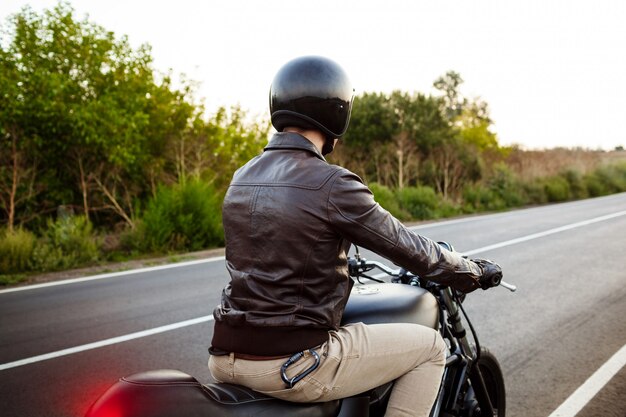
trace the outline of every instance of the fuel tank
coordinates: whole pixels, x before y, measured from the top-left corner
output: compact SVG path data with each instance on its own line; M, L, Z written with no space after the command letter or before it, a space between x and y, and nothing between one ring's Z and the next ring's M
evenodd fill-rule
M437 300L431 293L419 287L402 284L384 283L372 283L374 284L355 285L352 290L342 320L341 324L362 322L366 324L393 323L414 323L426 326L437 330L439 326L439 308Z

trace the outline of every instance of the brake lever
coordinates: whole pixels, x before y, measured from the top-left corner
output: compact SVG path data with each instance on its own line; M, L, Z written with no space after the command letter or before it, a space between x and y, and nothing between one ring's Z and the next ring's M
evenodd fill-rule
M500 281L499 287L500 286L501 286L507 289L512 292L516 292L517 288L515 285L507 283L504 281Z

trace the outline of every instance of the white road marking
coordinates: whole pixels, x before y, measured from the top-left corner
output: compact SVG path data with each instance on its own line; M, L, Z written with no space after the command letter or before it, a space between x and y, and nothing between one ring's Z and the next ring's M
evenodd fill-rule
M91 343L41 355L3 364L0 364L0 371L42 361L85 351L128 341L153 335L201 323L213 320L213 316L210 315L187 320L146 330L112 338Z
M443 220L421 224L409 227L409 229L414 230L422 229L441 226L445 226L455 224L470 222L470 221L483 220L487 218L490 219L497 217L505 216L511 214L511 212L504 212L500 213L496 213L476 216L472 215L456 219L447 220Z
M75 278L64 280L25 286L0 290L0 294L14 292L23 291L42 288L76 283L103 279L137 274L174 268L194 265L224 260L224 256L203 259L163 265L129 270L103 274L79 278Z
M610 214L563 226L551 229L545 231L498 243L467 251L464 254L468 256L478 253L500 248L531 240L566 231L580 227L626 215L626 210L618 212Z
M495 249L509 246L554 234L573 229L595 223L626 215L626 210L617 212L611 214L590 219L583 221L570 224L540 232L514 239L509 240L486 246L463 252L463 255L469 256ZM378 274L372 277L379 279L388 275L384 273Z
M176 323L104 340L45 354L8 363L0 364L0 371L3 370L58 357L93 349L168 331L204 322L213 320L213 316L209 315ZM468 255L503 247L565 231L621 216L626 214L626 210L611 214L590 219L522 237L506 241L465 252ZM178 264L174 264L150 268L146 268L138 270L115 273L115 276L171 268L184 265ZM96 279L107 278L114 274L105 274L103 275L83 278L76 280L70 280L67 283L79 281L79 282ZM224 259L224 257L218 257L205 260L186 262L187 265L191 265ZM40 284L40 286L50 286L46 284ZM377 276L384 276L387 274L380 274ZM53 285L56 283L49 283Z
M584 407L626 364L626 345L625 345L606 362L575 391L571 394L569 398L564 402L553 412L548 417L573 417L581 411Z

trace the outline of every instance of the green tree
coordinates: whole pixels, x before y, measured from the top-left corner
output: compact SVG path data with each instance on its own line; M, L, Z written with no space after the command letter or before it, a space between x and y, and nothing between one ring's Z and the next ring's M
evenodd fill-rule
M386 183L384 176L387 153L387 149L398 129L398 122L388 96L382 93L365 93L357 96L354 100L349 129L330 157L332 161L351 169L366 180L370 179L380 183Z
M1 32L0 45L0 95L2 102L0 109L0 202L6 217L9 232L12 233L19 216L18 210L34 196L35 182L37 175L37 154L33 151L38 140L37 134L29 123L32 118L32 108L37 106L24 91L30 86L25 83L21 75L25 70L19 59L29 51L15 51L16 44L5 47L10 32L3 27ZM15 19L17 29L23 29L23 22L32 15L24 11L24 16ZM29 35L21 33L24 38Z
M199 178L212 183L219 189L225 189L229 183L235 170L252 158L262 152L264 146L267 142L270 125L268 119L255 120L250 118L245 111L238 107L228 109L221 107L206 120L203 114L198 114L193 120L185 138L175 144L179 149L171 153L176 159L175 164L177 168L177 182L184 182L188 177Z
M477 99L468 103L456 120L456 124L459 130L461 140L465 143L473 146L482 151L492 150L499 151L499 146L496 134L491 131L492 120L490 119L487 104Z
M466 104L466 99L462 97L459 91L459 87L464 81L459 73L452 71L448 71L448 72L434 81L433 85L435 88L443 93L442 100L442 108L444 116L450 121L455 120L462 112Z
M3 160L13 161L13 169L2 170L2 193L10 225L15 217L17 195L22 188L22 195L34 194L26 185L37 172L39 184L45 185L46 193L38 202L40 211L44 212L61 204L80 207L87 217L92 213L113 213L133 228L136 202L162 180L168 143L182 140L196 111L192 100L193 89L189 83L183 83L183 88L173 89L170 75L156 77L148 44L133 50L126 37L116 38L113 33L87 20L77 21L70 5L61 3L40 15L27 8L11 17L2 42L2 73L0 77L1 94L9 105L0 110ZM45 164L37 163L45 157ZM105 214L104 221L111 219Z
M381 93L366 93L355 98L350 127L333 160L350 168L363 177L384 185L401 188L418 182L421 161L429 156L434 148L452 136L453 132L440 110L440 99L418 93L411 94L399 91L395 91L388 95Z
M432 158L434 150L451 139L453 135L453 131L440 111L441 100L435 97L425 95L420 93L412 94L394 91L390 97L398 119L399 129L395 137L397 146L396 154L398 155L398 189L408 184L415 185L420 181L420 173L423 162Z

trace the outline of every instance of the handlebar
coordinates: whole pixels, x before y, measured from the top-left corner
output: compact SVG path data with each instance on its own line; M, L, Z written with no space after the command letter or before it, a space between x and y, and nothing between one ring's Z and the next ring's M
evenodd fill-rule
M494 276L490 278L492 279L485 279L485 282L489 284L489 288L499 286L502 280L502 276L501 275L499 276Z
M420 277L402 268L394 269L378 261L370 261L363 258L357 253L355 258L348 258L349 273L352 277L364 277L376 281L380 281L380 274L372 277L364 274L375 269L381 270L384 274L393 278L392 281L406 283L414 285L419 285ZM512 292L517 290L516 286L499 279L497 283L495 281L493 286L500 286Z
M363 272L368 272L376 268L382 271L389 276L396 277L400 276L402 269L393 269L384 264L380 262L374 261L369 261L363 258L358 257L358 258L348 258L349 273L351 276L355 276L362 275Z

